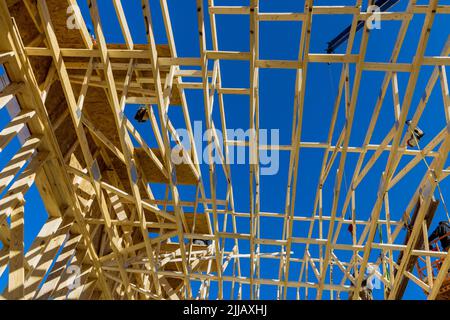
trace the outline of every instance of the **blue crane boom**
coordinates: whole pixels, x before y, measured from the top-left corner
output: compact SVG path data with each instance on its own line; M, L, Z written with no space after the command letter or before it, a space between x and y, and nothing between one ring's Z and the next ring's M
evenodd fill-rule
M332 40L328 42L328 46L326 50L327 53L332 53L343 43L348 40L350 34L351 26L351 25L345 29L337 36ZM380 12L383 12L387 10L396 4L399 0L377 0L374 5L379 7L380 8ZM356 32L360 30L363 26L365 22L365 21L361 20L357 22Z

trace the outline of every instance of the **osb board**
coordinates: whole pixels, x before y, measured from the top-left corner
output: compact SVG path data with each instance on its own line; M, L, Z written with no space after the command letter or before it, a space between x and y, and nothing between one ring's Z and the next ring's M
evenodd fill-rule
M99 130L114 144L120 149L120 143L114 119L108 105L105 104L106 96L104 90L90 87L87 92L84 110L91 120L95 127ZM55 123L60 116L68 109L68 107L63 90L59 81L55 81L48 93L46 104L47 109L51 122ZM68 151L77 138L72 119L69 114L55 132L58 141L63 155ZM88 129L85 130L92 154L96 148L92 138ZM80 86L74 84L73 88L75 96L78 97ZM111 152L110 156L120 162ZM78 154L82 157L82 154L77 149Z
M141 167L143 171L148 183L169 183L168 179L164 177L164 176L154 162L147 154L142 148L136 148L134 154L137 161ZM183 185L194 185L198 182L196 178L188 164L175 165L177 183ZM164 164L161 154L160 150L157 148L153 148L152 150L159 160Z
M55 81L50 88L45 103L46 108L51 122L55 123L57 120L68 108L67 104L62 87L59 81ZM66 119L71 117L67 115ZM63 125L65 124L60 124Z
M167 243L161 243L160 250L160 254L166 254L173 253L180 248L180 244L178 243L171 243L165 242ZM196 245L192 245L192 250L195 251L202 251L206 250L207 247L206 246ZM186 244L186 251L188 247Z
M54 125L55 122L64 111L68 109L68 108L61 85L59 81L55 81L52 85L48 93L45 103L50 120ZM76 138L76 133L70 116L68 115L61 124L55 131L55 135L58 141L61 152L64 156L70 149L77 139Z
M27 10L23 1L19 1L14 5L9 8L10 15L14 18L15 21L23 42L25 45L33 40L40 34L35 25Z
M190 231L194 233L201 234L212 234L209 227L207 217L204 213L197 213L195 218L196 223L195 230L193 229L194 215L193 213L184 213L185 219ZM154 213L144 209L145 216L147 222L159 222L156 216ZM161 223L174 223L161 217L159 218ZM149 232L158 232L161 230L158 228L149 228ZM167 213L172 216L174 216L173 212L168 211Z
M85 109L84 109L87 113L94 126L104 134L108 140L121 150L120 140L118 135L118 131L112 111L108 103L108 98L105 93L104 89L92 87L89 87L86 97L85 104Z
M70 150L77 140L74 127L71 121L71 117L67 117L62 125L58 127L58 128L55 132L56 137L58 141L59 146L63 156L65 156ZM78 158L80 161L81 163L81 158Z
M88 116L97 129L101 131L106 137L120 149L120 143L114 119L108 104L107 103L107 98L104 90L99 88L89 87L85 99L85 104L83 110ZM69 108L67 104L63 90L59 81L55 81L50 90L46 102L46 106L52 123L55 123L58 117L65 112ZM75 138L75 133L74 129L71 135L67 132L63 135L57 135L61 143L61 148L65 148L65 144ZM73 126L71 117L67 116L60 127ZM81 88L79 85L72 85L76 100L77 99Z
M30 62L36 78L38 84L41 85L46 79L49 70L52 63L52 59L49 57L30 57Z
M443 282L440 289L438 294L436 298L436 300L450 300L450 269L446 279Z
M67 2L59 0L46 0L59 41L70 47L77 48L82 48L84 45L78 30L69 30L66 25L67 13ZM26 45L37 37L39 33L23 2L19 1L14 5L8 8L15 21L23 42ZM52 123L65 110L67 110L66 100L60 84L56 81L52 86L48 93L46 103L47 110ZM59 143L62 154L65 155L74 143L76 139L75 131L72 123L70 117L67 117L60 127L54 132ZM34 72L37 81L39 85L46 80L47 74L52 62L51 57L30 57L30 62ZM75 89L76 95L78 91Z
M80 30L75 29L69 29L67 26L67 20L69 16L67 13L69 2L62 0L47 0L46 2L49 10L52 23L56 33L57 39L61 46L67 48L85 48L85 45L82 39L81 35Z
M164 254L173 253L179 249L179 243L162 243L160 249L160 254ZM171 271L177 271L181 270L181 262L170 262L164 265L164 270ZM192 271L199 271L206 272L208 267L208 259L199 263ZM199 251L206 251L208 247L197 245L192 245L192 252ZM211 266L210 272L216 272L217 268L215 261L212 261ZM186 254L188 248L186 245ZM180 254L177 255L180 257Z
M182 263L180 262L170 262L165 265L164 268L167 271L181 271L182 269ZM197 264L192 270L195 272L207 272L208 270L208 263L210 260L204 260ZM211 266L209 270L210 273L216 272L217 268L217 266L215 260L211 261Z
M189 228L193 233L200 234L212 234L209 227L208 220L206 214L202 213L197 213L195 217L195 229L193 228L194 222L194 214L192 213L184 213L185 218Z
M81 37L80 31L76 29L69 29L67 26L67 21L69 16L67 12L69 4L68 1L60 0L47 0L46 2L49 10L51 21L55 30L58 42L68 48L84 48L85 45ZM15 20L24 43L24 45L35 39L39 34L39 32L25 5L22 0L9 8L10 14Z
M160 254L164 254L173 253L180 248L180 243L161 243ZM164 265L164 270L171 271L177 271L181 270L181 262L170 262ZM209 259L201 262L192 270L206 272L208 269L208 265ZM207 251L207 246L192 245L192 251ZM211 266L210 272L217 272L217 266L215 261L212 261ZM188 246L186 246L186 254L187 252ZM180 254L177 255L180 257Z
M113 168L110 169L114 169L116 173L123 186L123 191L124 191L131 195L132 190L131 190L128 173L127 170L126 165L111 152L108 149L107 152L110 158ZM103 178L111 184L113 184L112 181L108 181L108 179L105 179L107 175L103 175L102 178ZM120 186L115 186L118 187Z
M67 103L61 85L59 81L55 81L49 91L46 102L47 111L49 115L50 121L54 124L64 111L68 109ZM64 157L69 152L72 146L77 140L76 133L71 116L67 115L59 127L55 131L55 135L63 155ZM86 135L90 151L93 155L97 147L87 129L86 131ZM83 168L85 167L84 162L84 158L79 147L73 151L79 161L83 164ZM79 87L74 87L74 91L75 95L78 95Z
M39 32L36 27L23 2L24 1L19 1L14 5L9 8L10 13L16 23L19 33L25 46L26 46L32 41L39 36ZM37 82L40 84L44 81L48 70L51 63L51 58L47 57L30 57L30 61L33 69L35 73Z

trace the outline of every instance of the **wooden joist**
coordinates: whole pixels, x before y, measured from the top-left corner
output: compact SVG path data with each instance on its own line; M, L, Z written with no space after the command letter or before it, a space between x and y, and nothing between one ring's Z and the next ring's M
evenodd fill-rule
M3 151L6 146L19 132L25 128L27 123L31 118L35 116L36 112L34 111L29 111L27 112L23 112L10 121L6 127L0 132L0 152Z

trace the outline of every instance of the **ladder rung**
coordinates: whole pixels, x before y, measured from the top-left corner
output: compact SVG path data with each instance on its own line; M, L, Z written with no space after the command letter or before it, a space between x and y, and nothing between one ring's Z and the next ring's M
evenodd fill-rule
M0 98L3 97L10 95L13 95L19 92L23 88L24 84L23 82L12 82L0 91Z
M14 52L10 51L11 52L6 52L0 53L0 64L3 64L7 62L13 57L14 57Z
M0 97L0 110L8 104L14 97L15 96L11 94L6 96Z
M24 166L36 150L40 143L40 138L36 136L31 136L33 137L28 138L23 145L19 150L2 170L0 173L0 193L2 193L7 186L11 183L15 176Z
M25 127L27 122L32 118L33 118L36 113L35 111L28 111L26 112L22 112L17 116L13 119L11 121L0 133L0 152L2 152L6 145Z

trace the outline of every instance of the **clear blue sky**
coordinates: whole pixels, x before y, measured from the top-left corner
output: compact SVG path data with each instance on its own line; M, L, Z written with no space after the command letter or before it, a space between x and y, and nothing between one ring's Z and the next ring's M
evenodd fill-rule
M309 64L303 121L302 141L326 142L341 65ZM260 128L280 130L280 145L290 145L295 83L295 70L261 69L260 74ZM301 26L301 22L260 22L260 59L297 60ZM184 57L197 57L199 53L196 7L195 0L168 0L178 55ZM313 210L314 200L323 154L323 150L301 149L300 154L299 175L295 215L309 216ZM357 104L350 145L361 147L384 76L383 72L364 72ZM280 151L280 170L276 176L261 176L261 211L284 213L289 156L288 152ZM249 17L243 16L217 16L219 50L249 51ZM351 15L324 16L313 18L310 53L325 53L326 43L351 23ZM397 21L383 21L380 30L373 30L370 34L366 61L388 62L401 24ZM357 219L367 219L376 198L376 193L381 174L386 164L388 154L384 154L359 186L357 192ZM390 193L392 219L399 220L425 172L425 166L421 163L404 178ZM433 91L419 125L427 133L420 145L425 146L446 124L440 89L437 85ZM30 245L46 218L46 214L37 191L33 187L27 195L26 226L26 246ZM228 95L224 98L227 124L228 128L249 128L249 97ZM232 165L232 174L236 211L249 212L249 165ZM248 62L222 61L221 65L223 87L249 87ZM109 43L124 43L111 1L99 1L104 33ZM146 43L145 31L139 1L122 1L135 43ZM426 56L439 55L448 35L449 17L437 14L426 51ZM398 62L410 63L414 56L424 16L420 15L412 19ZM371 143L380 143L394 123L392 94L388 91ZM303 12L303 1L277 0L265 0L260 3L260 12ZM192 121L204 121L203 95L201 90L187 90L187 98ZM261 238L281 239L282 229L282 219L263 219L261 221ZM167 42L158 0L150 0L157 43L162 44ZM411 107L410 118L417 106L433 68L424 66L421 71ZM324 213L329 214L332 202L333 177L337 168L335 164L324 190ZM266 259L261 266L261 278L278 278L278 262ZM350 153L347 158L346 177L349 182L359 154ZM405 295L409 299L421 299L425 296L418 287L410 284ZM19 145L16 140L0 157L0 166L4 165ZM355 1L315 0L314 5L354 5ZM306 237L309 224L295 224L294 237ZM402 102L409 74L403 73L399 75L400 98ZM182 113L175 107L170 110L169 115L174 124L182 124ZM276 287L261 288L261 298L276 298ZM216 5L248 5L249 1L224 1L215 0ZM298 281L299 264L291 264L290 281ZM441 204L438 209L432 227L446 217ZM241 218L238 232L249 233L248 222ZM303 245L293 245L294 257L303 257ZM202 166L206 189L209 195L208 166ZM220 128L220 113L216 102L213 116L216 124ZM209 17L206 18L207 47L213 49L210 40ZM401 11L405 9L407 1L402 0L390 11ZM340 242L351 242L350 234L343 228ZM344 113L340 111L336 132L344 126ZM221 182L218 186L218 198L224 199L226 190ZM249 263L241 259L243 275L249 275ZM150 132L148 125L135 124L147 137ZM126 112L130 119L134 116L137 106L128 106ZM182 198L192 196L194 190L183 187ZM262 252L279 252L279 247L264 246ZM360 32L356 38L353 52L358 53L361 36ZM445 196L449 194L448 178L441 186ZM0 119L1 127L7 122L5 110L1 110ZM79 1L84 16L89 17L85 1ZM350 259L344 252L336 252L341 259ZM288 298L295 299L295 290L288 290ZM382 298L382 289L374 292L376 298ZM218 181L225 181L223 175L219 169ZM4 276L0 280L0 288L5 285L6 280ZM248 297L248 287L244 285L244 297ZM159 194L163 190L155 186L155 193ZM242 242L241 252L249 245ZM337 52L342 53L345 49L345 43ZM148 142L153 146L155 140L149 137ZM400 163L400 167L407 163L408 158ZM378 253L373 254L372 260L376 260ZM351 67L351 81L355 70ZM225 274L232 274L230 266ZM440 1L442 5L450 1ZM398 239L404 239L401 233ZM417 1L422 4L428 1Z

